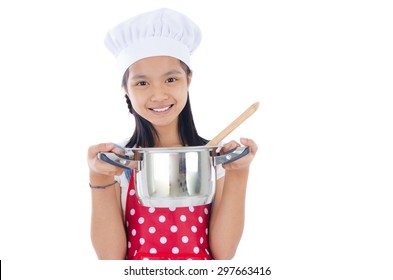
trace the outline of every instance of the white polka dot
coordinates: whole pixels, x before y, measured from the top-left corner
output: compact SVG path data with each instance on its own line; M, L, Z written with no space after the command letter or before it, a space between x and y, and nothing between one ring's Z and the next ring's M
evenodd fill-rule
M161 237L160 239L160 243L163 244L165 244L167 242L167 238L165 237Z
M139 241L142 246L145 242L145 239L144 238L140 238Z
M136 250L135 250L134 255L135 257L138 251Z
M176 210L176 207L172 206L171 207L170 205L169 210L173 212L174 211Z
M145 257L144 256L143 260L149 260L149 258Z
M205 231L206 235L208 235L208 229L207 227Z
M190 212L194 212L194 207L192 206L190 206L189 209Z
M152 234L154 234L156 232L156 228L152 226L149 228L149 232Z
M201 223L203 223L203 219L200 215L198 218L198 221Z
M202 236L200 239L200 244L203 244L204 240L204 238Z
M150 207L148 211L150 212L148 213L154 213L155 212L155 208L154 207Z
M209 210L206 208L205 207L204 212L206 215L209 213Z
M156 254L157 252L158 251L154 248L151 248L149 252L152 254Z
M187 220L187 219L185 215L181 215L180 218L181 221L184 222Z
M134 236L136 235L136 229L133 229L131 233L133 237Z
M166 219L165 216L161 215L160 217L159 215L159 221L163 223L163 221L164 223Z
M194 247L193 252L196 254L198 254L200 250L199 249L198 247Z
M172 250L173 255L174 254L178 254L179 253L179 249L177 247L173 247Z
M206 247L205 252L209 255L210 255L209 251Z
M135 209L131 209L130 212L131 215L134 215L135 213Z
M177 232L178 229L177 226L173 225L174 226L171 226L170 230L172 230L170 231L174 233Z
M192 226L191 229L192 232L196 233L197 231L197 227L196 226Z
M138 220L138 221L139 224L143 224L144 222L144 218L142 217L141 216Z
M131 189L129 193L131 196L135 195L135 190L133 189L132 190Z
M128 241L128 248L131 248L131 243L132 242Z
M127 220L126 225L128 228L129 226L129 222Z
M182 239L183 244L184 243L188 243L189 239L187 236L183 236Z

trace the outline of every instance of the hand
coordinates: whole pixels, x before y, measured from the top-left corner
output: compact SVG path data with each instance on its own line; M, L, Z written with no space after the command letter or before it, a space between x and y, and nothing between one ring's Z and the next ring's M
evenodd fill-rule
M123 171L123 169L110 164L103 161L98 158L98 152L113 152L119 154L125 154L121 149L116 147L113 143L103 143L96 145L90 146L88 150L88 163L90 174L90 180L99 179L100 181L113 180L113 176L119 176Z
M258 149L257 145L253 140L245 138L241 138L240 143L250 148L250 152L245 156L239 159L227 164L222 165L225 170L244 170L248 169ZM241 146L240 144L233 140L232 141L224 145L222 149L223 152L226 152L230 150Z

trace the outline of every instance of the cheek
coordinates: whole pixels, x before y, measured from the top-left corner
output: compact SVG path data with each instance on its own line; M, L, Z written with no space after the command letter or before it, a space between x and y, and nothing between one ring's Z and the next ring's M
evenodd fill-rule
M130 91L129 90L128 96L131 101L133 104L134 105L135 103L135 107L136 106L141 103L143 99L143 95L139 94L135 94L134 92Z
M183 97L182 95L182 100L181 101L183 109L187 101L188 97L187 96L187 92Z
M188 88L187 88L183 96L184 102L185 105L188 99L188 93L189 95L188 90Z
M143 107L145 103L143 99L143 98L137 96L132 94L128 94L128 96L131 102L133 109L139 114L141 114L142 110Z
M177 93L177 98L180 100L185 100L185 101L187 100L188 92L188 87L182 87Z

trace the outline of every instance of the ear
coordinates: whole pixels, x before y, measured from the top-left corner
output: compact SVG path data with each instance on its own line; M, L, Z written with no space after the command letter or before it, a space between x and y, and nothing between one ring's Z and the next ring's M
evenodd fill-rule
M192 71L189 72L191 73L189 73L187 78L188 86L190 85L192 78Z

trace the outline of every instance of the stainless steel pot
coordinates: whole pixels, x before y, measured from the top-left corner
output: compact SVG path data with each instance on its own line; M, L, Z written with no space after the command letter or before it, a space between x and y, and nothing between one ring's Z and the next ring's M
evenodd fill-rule
M215 193L216 181L216 171L215 166L219 164L232 162L244 156L249 153L249 147L240 147L221 155L217 151L218 147L204 146L196 146L192 147L154 148L138 148L126 149L125 156L114 153L100 153L99 158L104 161L119 167L134 169L136 174L135 178L136 192L141 204L148 207L181 207L202 205L211 203Z

